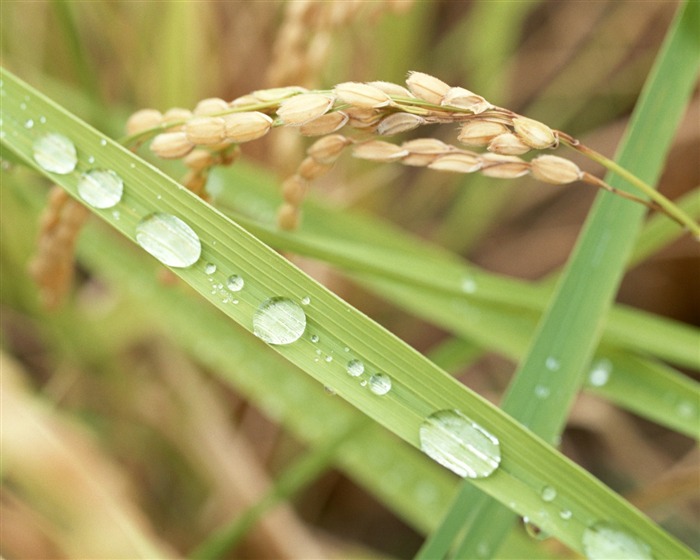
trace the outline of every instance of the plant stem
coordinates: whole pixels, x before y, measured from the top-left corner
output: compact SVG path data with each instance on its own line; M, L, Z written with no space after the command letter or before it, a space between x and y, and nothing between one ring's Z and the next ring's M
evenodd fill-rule
M674 203L662 194L617 163L596 151L582 144L577 140L564 133L559 132L559 137L562 143L579 152L613 172L620 176L651 199L665 213L680 224L684 226L692 233L696 240L700 241L700 225Z

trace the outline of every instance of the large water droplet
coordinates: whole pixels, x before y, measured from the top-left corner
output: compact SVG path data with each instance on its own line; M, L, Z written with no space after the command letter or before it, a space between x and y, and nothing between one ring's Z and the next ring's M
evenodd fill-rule
M291 344L300 338L306 329L306 315L300 306L290 299L281 297L274 297L266 300L258 307L253 318L253 330L254 334L269 344L280 345Z
M33 156L38 165L47 171L59 174L66 174L71 172L75 169L77 162L77 155L75 147L72 141L63 135L56 133L50 133L40 137L33 142Z
M373 393L381 396L387 394L391 390L392 384L391 378L387 375L382 373L376 373L369 378L369 388Z
M434 460L462 477L473 478L479 478L486 477L496 470L501 461L500 446L497 438L457 410L443 410L431 414L422 424L419 431L419 436L422 450Z
M596 362L590 372L588 380L590 385L596 387L602 387L608 382L612 368L612 363L607 359L603 358Z
M78 193L82 199L94 208L103 209L110 208L116 205L121 199L123 192L123 181L114 171L110 170L93 169L83 175L77 185Z
M136 239L139 245L165 265L180 268L188 267L197 262L201 253L201 243L197 235L185 222L173 215L162 213L154 213L143 219L136 227Z
M243 289L245 283L243 278L239 275L233 274L227 280L227 287L230 291L237 292Z
M347 371L349 375L353 377L357 377L361 375L364 371L364 365L362 361L354 359L347 363Z
M583 551L590 560L644 560L653 558L650 548L647 544L630 534L606 522L599 522L585 529L582 539Z
M543 501L547 502L551 502L556 498L557 494L556 489L548 485L543 487L540 494Z

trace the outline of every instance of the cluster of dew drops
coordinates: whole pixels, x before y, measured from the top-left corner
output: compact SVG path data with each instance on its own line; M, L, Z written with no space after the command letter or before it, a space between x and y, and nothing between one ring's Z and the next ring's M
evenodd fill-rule
M472 479L487 478L497 470L501 462L500 442L495 436L457 409L445 409L430 414L419 427L420 448L432 459L462 477ZM161 212L153 212L139 221L135 231L136 242L145 250L165 265L177 268L188 268L200 260L202 246L199 237L191 227L177 216ZM308 297L302 298L300 304L287 297L273 296L262 302L253 315L253 333L270 345L289 345L299 340L307 329L306 313L302 307L311 304ZM597 522L586 528L582 537L582 546L588 558L652 558L649 546L624 530L606 522ZM78 195L87 205L99 210L113 209L120 203L124 193L124 182L114 170L95 167L81 174L77 186ZM46 133L33 142L33 156L37 164L46 171L61 175L72 173L77 165L78 157L74 142L59 133ZM346 363L345 372L377 396L387 395L392 389L392 377L379 371L367 377L365 364L360 359L352 358ZM215 264L207 263L203 270L210 279L213 293L230 293L224 301L238 303L234 296L245 287L244 279L235 273L227 277L225 287L223 283L214 283L211 277L218 270ZM557 492L552 486L544 486L540 496L544 505L556 502ZM569 509L558 509L559 517L566 522L573 517ZM320 340L317 334L308 337L314 345ZM30 119L25 122L25 128L32 128L35 122ZM118 220L118 214L115 210L112 215ZM324 361L332 361L330 354ZM95 162L92 156L88 161Z

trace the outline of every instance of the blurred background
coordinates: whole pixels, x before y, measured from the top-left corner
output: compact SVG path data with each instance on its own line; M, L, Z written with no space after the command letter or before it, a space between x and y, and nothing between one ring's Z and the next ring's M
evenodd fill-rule
M192 107L203 97L230 100L258 89L288 85L327 89L340 82L381 80L402 83L410 70L422 71L485 96L488 100L573 134L604 154L612 156L678 4L674 2L476 2L472 1L220 2L29 2L4 0L0 6L3 66L113 138L121 138L128 115L140 108ZM139 304L80 266L75 291L61 310L50 314L42 309L26 273L38 226L38 208L16 201L3 187L1 336L5 436L23 451L11 463L22 467L4 479L0 497L2 524L0 551L5 558L80 558L111 550L111 557L133 556L99 521L103 516L133 533L144 557L179 557L191 552L218 526L258 501L279 473L304 447L284 426L187 350L168 331L131 320ZM501 181L345 160L313 187L312 197L333 208L362 210L446 248L491 271L530 280L542 278L565 263L596 193L592 187L542 185L529 180ZM423 536L377 497L330 465L301 491L268 514L226 558L412 557ZM629 497L673 465L697 464L690 440L622 412L593 397L580 398L562 443L564 453ZM619 302L700 326L697 249L686 235L629 272L621 286ZM322 263L297 258L298 265L423 353L445 340L446 333L407 314L339 276ZM700 98L696 91L661 179L660 190L673 200L700 184ZM244 145L243 159L282 179L297 165L307 144L296 135L278 129L263 140ZM678 487L646 506L673 525L673 531L692 544L700 506L697 494ZM498 354L487 354L459 374L466 384L496 402L515 366ZM18 176L36 189L47 189L44 180L5 165L3 177ZM456 131L443 126L419 131L451 142ZM176 178L185 170L176 163L161 166ZM601 174L594 165L577 160L585 170Z

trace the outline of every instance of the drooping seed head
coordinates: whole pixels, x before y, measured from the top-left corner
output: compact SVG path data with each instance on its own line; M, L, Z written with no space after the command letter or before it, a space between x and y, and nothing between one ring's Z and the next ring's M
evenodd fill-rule
M320 177L328 172L332 167L333 163L327 164L321 163L312 157L308 156L302 161L298 168L298 174L305 179L311 181Z
M332 134L319 139L312 144L307 150L307 154L315 160L323 164L333 164L346 146L350 144L350 140L343 136L338 134Z
M308 187L308 183L302 177L297 174L295 174L285 180L282 185L282 192L284 200L288 203L296 207L302 202Z
M495 178L503 178L507 179L520 177L526 174L529 170L529 163L515 156L502 155L489 153L480 155L482 164L481 171L483 175Z
M492 139L487 148L491 152L504 155L520 155L528 152L531 148L521 140L519 136L509 132L498 135Z
M180 122L182 124L168 128L171 132L184 130L184 123L193 117L193 113L188 109L176 107L167 110L163 116L163 123L171 123Z
M439 156L431 163L427 166L431 169L461 173L471 173L477 171L481 168L482 164L479 154L462 151Z
M269 102L279 101L301 93L305 93L309 90L300 86L287 86L289 87L270 88L270 89L254 91L251 95L256 101Z
M509 132L508 128L504 124L480 119L474 120L467 121L461 128L457 139L462 143L471 146L487 146L493 139L502 134Z
M380 81L372 81L367 84L378 89L391 96L409 98L414 97L409 90L399 85L390 82Z
M513 125L515 134L519 136L522 141L529 146L536 149L542 149L557 146L557 139L553 131L546 125L535 120L520 116L513 119Z
M300 221L300 214L297 206L285 202L280 208L277 215L277 221L280 228L284 230L294 230L298 228Z
M402 143L401 147L409 151L409 154L402 159L402 164L410 166L421 167L427 166L434 161L441 155L449 153L456 149L439 140L432 138L419 138Z
M444 106L448 106L457 107L468 110L475 114L479 114L492 107L484 98L464 88L458 87L451 87L446 94L441 103Z
M391 143L377 140L373 140L356 145L353 149L353 156L361 159L365 159L378 162L392 162L402 158L408 155L409 151Z
M194 144L189 141L185 132L180 131L178 132L168 132L159 134L155 136L150 146L151 151L159 157L166 159L177 159L185 156L194 149Z
M582 177L582 173L578 166L571 161L564 158L552 155L543 155L535 158L530 162L532 176L538 180L554 184L567 184L578 180Z
M299 94L284 100L277 111L277 114L284 124L294 126L306 123L325 114L332 106L334 102L334 98L330 96L322 94Z
M223 117L225 124L225 135L228 140L237 143L242 143L254 140L263 136L270 130L273 122L272 118L265 114L257 111L248 112L233 113Z
M205 149L195 149L186 156L183 161L188 168L194 171L200 171L214 165L216 161L211 152Z
M160 111L153 109L142 109L132 114L127 121L126 126L126 133L129 135L136 134L160 125L163 121L163 116Z
M207 98L198 102L193 112L195 115L202 116L211 115L224 112L229 109L229 105L225 100L218 98Z
M222 117L201 116L199 117L194 117L185 124L184 130L188 140L194 144L205 145L210 145L217 144L223 141L225 136L226 123Z
M343 127L348 121L349 117L344 111L336 111L327 113L300 126L299 131L303 136L320 136L333 133Z
M376 130L377 134L389 136L412 130L426 123L425 118L409 113L394 113L381 120Z
M434 104L439 105L442 101L449 90L450 86L444 82L430 75L420 72L410 72L406 83L410 92L419 98Z
M338 98L345 103L355 107L376 108L387 106L391 103L390 97L383 91L371 85L357 82L345 82L335 86L333 91Z

